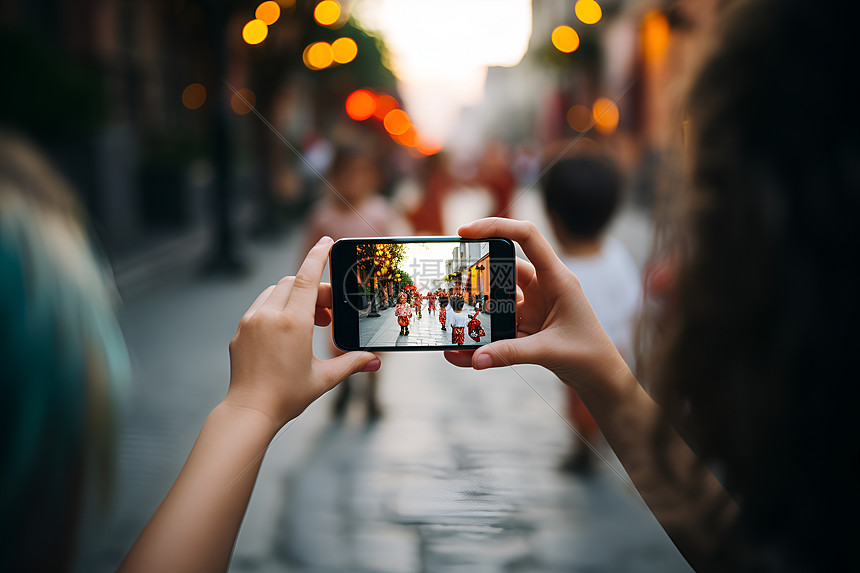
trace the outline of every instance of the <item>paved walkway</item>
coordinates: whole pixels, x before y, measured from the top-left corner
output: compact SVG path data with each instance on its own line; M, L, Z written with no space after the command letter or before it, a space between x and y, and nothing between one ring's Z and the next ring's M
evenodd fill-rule
M451 328L442 331L438 311L431 316L425 305L422 311L422 317L418 318L413 308L413 315L409 327L409 335L400 335L400 327L395 316L393 307L378 311L379 317L365 317L359 319L359 336L362 346L395 346L399 347L451 345ZM490 314L480 312L479 319L486 335L481 338L481 343L491 342ZM474 306L466 304L463 311L472 316L475 311ZM474 345L478 344L465 333L464 345Z

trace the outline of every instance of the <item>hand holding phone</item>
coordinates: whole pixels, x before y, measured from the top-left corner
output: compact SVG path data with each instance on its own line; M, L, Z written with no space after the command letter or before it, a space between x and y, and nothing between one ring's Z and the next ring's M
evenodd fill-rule
M472 240L455 237L386 237L388 238L340 239L332 248L330 262L333 297L333 336L335 344L343 350L393 351L398 350L438 350L473 347L514 336L516 309L516 275L513 244L510 240L492 237Z
M507 237L517 242L529 260L516 259L516 279L523 298L517 302L517 329L515 338L495 342L472 351L445 352L446 359L454 365L481 369L519 364L538 364L554 372L563 381L577 390L585 392L613 378L612 374L622 370L630 372L624 360L600 324L581 288L577 279L558 257L545 238L533 223L503 218L486 218L465 225L458 230L463 239L477 240L489 235Z
M231 382L225 400L232 405L261 412L271 419L278 428L301 413L308 405L348 376L356 372L378 369L381 361L371 353L349 353L326 360L315 359L312 349L313 325L325 326L330 322L331 287L320 282L332 240L324 236L310 251L295 277L285 277L262 292L245 313L230 344Z

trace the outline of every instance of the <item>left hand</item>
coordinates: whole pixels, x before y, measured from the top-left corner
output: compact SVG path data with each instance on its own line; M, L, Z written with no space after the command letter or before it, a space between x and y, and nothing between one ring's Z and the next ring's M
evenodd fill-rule
M312 342L314 325L325 326L331 322L331 286L320 281L333 240L324 236L309 252L296 276L285 277L261 293L241 319L237 331L230 344L231 376L229 388L224 402L236 407L252 409L267 415L278 428L298 415L316 399L352 374L363 371L376 371L380 365L380 359L370 352L349 352L327 360L320 360L313 355Z

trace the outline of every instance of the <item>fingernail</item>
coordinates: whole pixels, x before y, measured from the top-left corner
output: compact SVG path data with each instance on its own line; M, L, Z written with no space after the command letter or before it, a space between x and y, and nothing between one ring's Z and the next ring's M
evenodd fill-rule
M333 240L328 236L324 236L319 239L319 240L316 245L323 245L328 244L333 242Z
M374 359L367 363L361 372L375 372L381 367L381 362L378 358L374 358Z
M491 358L488 353L483 353L475 356L475 369L479 370L488 368L492 366L493 362Z

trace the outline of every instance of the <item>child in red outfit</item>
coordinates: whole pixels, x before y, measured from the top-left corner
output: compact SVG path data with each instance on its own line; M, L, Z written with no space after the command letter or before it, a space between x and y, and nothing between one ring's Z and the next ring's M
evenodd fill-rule
M428 301L428 314L432 316L435 314L436 308L436 294L432 292L428 292L426 297Z
M464 302L463 297L452 297L450 305L452 311L446 315L446 325L451 325L452 344L463 345L465 338L465 328L467 325L468 316L464 311Z
M412 303L415 310L416 318L421 319L422 317L422 310L421 312L422 304L422 295L417 291L415 291L412 296Z
M398 297L398 303L395 308L395 316L400 327L400 335L408 335L409 333L408 327L410 319L412 315L412 310L407 300L407 295L405 292L401 292Z

